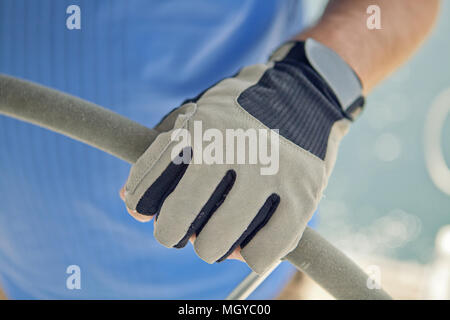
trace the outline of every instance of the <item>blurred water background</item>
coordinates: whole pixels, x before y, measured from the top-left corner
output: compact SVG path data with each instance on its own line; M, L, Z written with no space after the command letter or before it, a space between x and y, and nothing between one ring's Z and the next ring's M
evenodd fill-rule
M320 206L320 217L319 230L337 246L355 252L386 256L403 260L414 260L421 263L428 263L433 257L435 236L440 227L450 222L450 144L450 1L443 0L439 19L431 36L411 59L384 82L368 97L364 113L354 124L342 144L336 166ZM327 2L306 0L308 21L314 20ZM425 149L432 158L427 164ZM434 170L435 174L434 181L429 173ZM381 23L383 28L383 12L381 12Z

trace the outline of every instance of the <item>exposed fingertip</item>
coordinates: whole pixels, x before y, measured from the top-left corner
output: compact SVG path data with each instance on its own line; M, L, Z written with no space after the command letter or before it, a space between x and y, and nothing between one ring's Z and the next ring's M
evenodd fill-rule
M122 187L119 192L119 195L122 201L125 201L125 189L126 188Z
M129 209L131 208L126 207L128 213L135 219L141 222L150 222L148 221L152 220L153 216L148 215L144 215L139 213L135 210Z

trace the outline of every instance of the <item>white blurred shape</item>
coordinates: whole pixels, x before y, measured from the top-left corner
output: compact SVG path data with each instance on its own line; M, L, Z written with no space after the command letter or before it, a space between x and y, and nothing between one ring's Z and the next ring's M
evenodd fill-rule
M425 124L424 133L424 150L426 167L433 182L440 190L450 196L450 170L445 161L441 147L441 133L442 133L446 118L450 113L450 88L447 89L438 95L429 109Z
M431 267L430 278L428 287L427 298L436 300L439 299L450 299L450 224L445 226L441 227L436 238L436 253L435 259Z
M399 139L394 135L390 133L382 133L377 139L375 143L374 150L376 156L382 161L386 162L390 162L395 160L401 155L402 149L401 143Z
M372 233L380 235L378 244L380 248L384 247L389 248L398 248L403 246L408 242L416 238L420 232L421 228L421 223L417 216L407 213L400 209L394 209L387 215L382 217L375 221L372 227Z
M446 225L440 229L436 238L436 246L437 254L441 256L443 255L449 258L450 260L450 225Z

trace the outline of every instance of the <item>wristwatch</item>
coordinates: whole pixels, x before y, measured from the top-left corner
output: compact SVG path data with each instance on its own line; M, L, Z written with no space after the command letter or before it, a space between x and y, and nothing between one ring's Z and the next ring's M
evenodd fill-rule
M362 94L362 85L360 80L354 71L336 52L312 38L309 38L304 41L299 42L295 41L288 42L273 53L269 60L274 61L291 58L306 63L320 75L334 94L342 109L349 119L354 120L360 112L364 104L364 98Z

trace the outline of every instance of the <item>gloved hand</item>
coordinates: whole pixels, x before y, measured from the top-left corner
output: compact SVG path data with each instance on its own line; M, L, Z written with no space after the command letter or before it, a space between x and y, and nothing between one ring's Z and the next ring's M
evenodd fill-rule
M194 248L198 256L209 263L223 260L239 246L246 263L256 272L263 273L296 247L309 220L318 205L336 158L339 142L346 132L353 118L363 106L360 81L349 66L334 52L312 39L302 42L289 42L278 49L266 63L243 68L236 76L222 80L196 98L188 101L167 115L156 128L161 133L132 168L125 187L125 201L128 208L142 215L156 215L154 235L159 242L168 247L183 248L191 236L195 235ZM205 158L205 154L215 155L205 146L215 139L227 138L227 129L253 129L265 131L272 154L279 150L278 163L270 170L262 164L240 164L235 161L242 152L250 154L252 147L242 149L235 145L231 151L226 149L228 140L216 145L216 152L223 151L223 157L214 158L217 164ZM205 134L202 145L196 144L200 125ZM180 143L190 135L194 143ZM278 133L268 129L279 129Z

